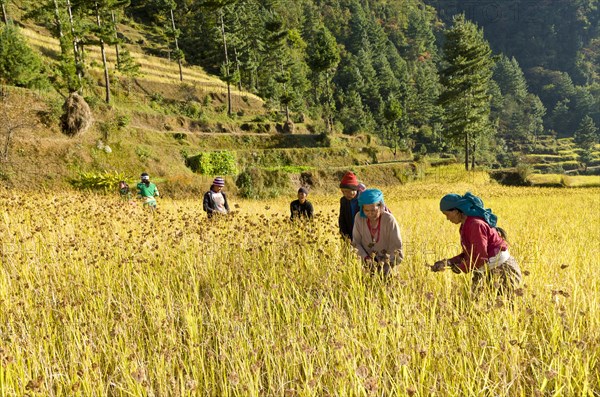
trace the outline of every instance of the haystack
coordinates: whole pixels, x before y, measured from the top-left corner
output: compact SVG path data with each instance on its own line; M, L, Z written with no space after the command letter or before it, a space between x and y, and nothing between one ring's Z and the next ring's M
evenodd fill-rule
M293 134L295 130L295 126L293 122L290 120L289 120L285 122L283 126L283 133L289 134Z
M73 137L85 133L93 123L93 116L90 107L82 96L75 92L69 95L63 105L63 109L64 113L61 117L61 129L64 134Z

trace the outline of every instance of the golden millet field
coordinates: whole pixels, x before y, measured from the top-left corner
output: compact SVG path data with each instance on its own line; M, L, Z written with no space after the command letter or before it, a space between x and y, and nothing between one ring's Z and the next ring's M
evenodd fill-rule
M430 180L382 189L388 205L401 225L406 258L387 282L363 272L349 245L337 236L338 195L308 195L318 215L312 224L289 224L289 203L296 193L271 201L245 201L229 198L236 213L223 220L208 222L200 200L161 200L155 214L111 196L77 193L34 194L0 190L0 396L588 396L600 396L600 189L513 188L497 186L482 176L451 181ZM499 225L507 230L511 251L524 271L524 284L511 301L496 298L491 292L472 299L469 274L432 273L426 265L459 252L458 226L446 221L437 206L444 193L469 191L482 197L499 217Z

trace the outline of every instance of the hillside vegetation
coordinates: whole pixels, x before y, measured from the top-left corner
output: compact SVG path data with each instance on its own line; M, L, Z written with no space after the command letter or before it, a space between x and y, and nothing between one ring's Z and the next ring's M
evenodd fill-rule
M537 83L531 84L529 71L521 70L518 59L493 52L482 31L465 16L449 19L445 7L432 8L417 0L401 4L352 0L317 4L312 1L260 3L253 0L228 2L99 2L97 8L83 1L28 1L4 3L3 63L0 76L7 93L3 102L5 148L1 174L12 185L58 186L89 172L135 179L142 168L170 185L169 178L189 184L205 184L211 176L198 176L190 168L235 176L245 172L261 179L316 180L318 175L333 179L341 169L397 161L389 182L403 181L423 164L406 164L407 160L463 158L465 167L528 167L541 172L575 171L593 173L598 162L598 102L596 72L579 64L564 72L588 76L573 83L563 79L564 92L542 93ZM62 105L69 92L80 92L91 108L95 123L88 133L70 139L60 135ZM236 163L235 171L195 167L201 151L227 150ZM574 8L589 27L582 48L588 61L598 30L593 6ZM548 154L548 143L562 136L570 139L572 146ZM560 112L569 112L570 122L559 127ZM460 60L473 56L472 67ZM29 94L12 86L34 89ZM30 120L18 126L23 114ZM40 160L50 165L39 169ZM26 109L18 104L32 102Z

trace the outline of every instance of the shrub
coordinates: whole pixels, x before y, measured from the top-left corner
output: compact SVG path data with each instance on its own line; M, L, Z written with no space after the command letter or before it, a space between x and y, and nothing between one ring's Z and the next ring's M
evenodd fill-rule
M42 63L39 57L31 49L24 38L15 26L11 25L6 25L0 33L0 75L5 84L29 88L45 88L49 85L46 76L42 73L43 69Z
M210 152L202 153L196 156L191 157L187 159L187 165L195 172L207 175L234 175L238 173L235 157L230 151L218 151L216 152Z
M110 135L115 131L116 131L116 127L113 121L109 120L110 121L102 122L98 123L98 127L104 140L107 141Z
M362 152L368 155L371 159L371 163L376 163L378 162L377 157L378 152L379 154L379 150L377 147L373 146L367 146L362 149Z
M164 96L161 93L157 92L153 92L150 96L150 100L158 104L163 104L164 100Z
M97 97L93 95L88 96L84 97L84 101L87 103L90 108L96 110L100 107L101 103L100 99Z
M117 189L119 182L127 179L124 173L114 172L105 172L79 172L78 177L70 180L71 185L78 189L87 190L102 190L106 192Z
M490 177L494 180L498 182L503 185L514 186L525 186L531 184L527 179L523 179L521 175L517 169L508 169L504 170L494 170L490 172ZM527 177L528 179L530 174L529 173Z
M199 102L195 101L189 101L182 103L180 106L180 113L190 118L196 119L201 117L203 115L203 111L202 106Z
M511 152L500 152L496 157L496 159L501 166L504 167L515 167L518 163L518 157L515 153Z
M246 170L239 174L236 180L236 186L238 187L240 195L245 198L253 198L253 199L278 197L283 192L290 189L290 179L288 174L282 170L265 170L255 167Z
M150 149L146 147L141 146L137 146L135 149L135 152L141 161L145 161L150 157L152 153Z
M255 169L249 169L239 174L236 180L236 186L238 187L240 196L247 198L256 198L258 190L257 191L256 185L262 184L259 180L260 176L258 169L254 168Z
M58 99L52 98L48 98L46 101L46 110L41 111L38 113L41 121L46 127L51 128L54 126L59 125L62 112L62 101Z
M131 116L126 114L120 114L116 116L116 124L119 129L127 127L130 124L131 120Z
M533 173L533 168L530 164L524 163L519 163L516 167L516 171L519 177L524 184L527 180L529 176L529 175Z

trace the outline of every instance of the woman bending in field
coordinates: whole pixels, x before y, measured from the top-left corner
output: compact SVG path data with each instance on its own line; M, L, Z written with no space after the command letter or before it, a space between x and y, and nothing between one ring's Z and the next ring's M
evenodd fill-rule
M393 267L401 262L403 258L400 228L394 216L385 210L383 193L377 189L367 189L361 193L358 199L359 211L355 218L352 235L352 244L357 250L366 267L372 272L381 272L385 276L389 275Z
M495 284L498 288L498 294L506 293L510 295L522 279L521 271L514 257L510 255L503 231L496 227L497 216L492 213L490 209L485 209L480 198L468 192L463 196L456 194L449 194L443 197L440 202L440 209L449 221L455 224L460 224L460 233L462 249L462 253L454 257L435 262L431 269L435 272L442 271L447 265L456 273L465 273L472 272L472 292L479 292L484 281L490 285Z

